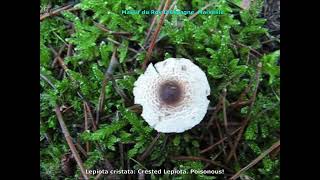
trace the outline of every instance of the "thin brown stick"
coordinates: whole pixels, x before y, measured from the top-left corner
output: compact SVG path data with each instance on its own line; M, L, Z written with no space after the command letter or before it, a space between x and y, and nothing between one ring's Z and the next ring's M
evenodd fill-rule
M226 96L227 90L225 87L223 90L222 104L223 112L224 126L226 130L227 133L228 131L228 123L226 109L226 105L225 100L226 102Z
M87 153L79 143L78 141L76 144L75 142L75 145L80 152L81 152L84 157L87 157L88 156Z
M227 136L221 139L214 144L209 146L209 147L206 148L200 151L200 154L204 153L211 150L215 147L220 144L227 139L230 138L230 137L231 136L233 135L239 131L241 127L238 128L231 133L230 135L230 136L229 136Z
M226 104L225 100L226 101L227 90L225 87L223 90L222 101L223 115L224 125L225 131L228 137L229 135L230 137L230 134L228 124L227 115L226 108ZM231 149L233 148L233 144L231 143L230 139L227 139L227 142ZM236 160L237 158L236 153L233 154L233 155Z
M231 149L230 153L227 158L226 163L227 163L231 160L232 156L235 152L244 131L249 122L249 121L251 118L251 112L253 108L257 93L257 92L259 85L260 79L259 81L262 65L262 64L260 61L257 66L256 74L255 78L256 82L256 86L254 90L253 95L251 98L251 103L247 114L247 118L244 121L242 125L239 133L236 139L233 149Z
M217 104L213 113L211 116L211 117L207 125L207 129L208 128L212 125L214 120L215 120L216 117L218 112L221 110L222 104L223 99L221 98L220 97L218 104Z
M93 179L97 180L100 179L103 174L101 173L100 173Z
M65 43L59 50L56 56L59 56L61 57L61 55L66 46ZM58 60L58 59L59 58L55 57L53 61L51 67L52 65L52 69L53 68Z
M157 15L156 14L153 18L151 25L147 33L147 36L143 47L146 48L147 48L148 43L150 38L151 33L153 29L153 27L157 19ZM169 10L172 10L178 1L179 0L174 0L170 7L169 6ZM163 9L164 0L162 0L160 6L158 8L158 12L162 7ZM165 19L166 19L168 15L171 15L169 13L165 14L164 20Z
M124 147L123 143L120 142L119 145L120 161L121 169L124 169L125 168L124 153Z
M138 54L147 50L145 49L151 47L149 46L151 45L146 45L146 47L144 48L145 47L141 47L138 51L138 53L137 53L132 57L130 59L126 60L126 62L130 62L137 58L138 55L140 55ZM156 45L163 37L162 38L158 38L155 43Z
M251 100L245 101L241 101L237 100L237 101L230 103L229 107L236 108L243 107L251 104Z
M60 111L60 107L58 106L56 106L55 111L60 125L63 133L73 155L74 156L77 163L79 167L83 177L86 179L90 179L89 178L87 175L81 159L78 153L74 144L73 145L72 137L71 137L69 132L63 119L62 115Z
M118 65L119 63L116 56L117 49L115 48L112 55L108 68L106 72L103 80L100 94L98 104L96 111L96 125L100 124L99 123L100 118L100 114L101 114L103 109L105 97L105 93L106 87L107 84L110 79L110 75L112 75L114 71L114 70Z
M153 35L150 45L149 49L148 49L146 57L142 65L142 69L145 70L151 56L153 49L155 45L155 43L160 31L163 24L164 23L165 13L162 13L160 17L160 19L158 25L157 25L155 33ZM166 0L166 1L165 5L163 9L164 11L168 9L171 2L171 0Z
M100 118L100 113L102 113L104 105L105 95L106 86L108 82L108 78L104 78L104 80L103 80L100 94L98 104L96 111L96 122L95 122L98 126Z
M243 173L255 165L271 152L275 149L280 146L280 140L278 141L272 145L272 146L262 153L255 159L250 163L246 166L240 170L230 178L230 180L234 180L238 178Z
M145 42L143 47L145 48L149 48L147 46L149 43L149 41L151 33L153 30L154 25L157 20L157 16L156 14L153 18L150 28L148 30ZM172 10L176 4L178 0L174 0L170 7L169 6L169 10ZM163 0L162 0L160 5L157 10L158 10L158 11L162 9L165 1ZM168 12L167 15L166 13L164 19L166 19L169 14Z
M108 159L107 156L104 156L105 166L107 170L114 170L114 169L112 165ZM100 152L104 152L104 151L102 147L99 143L95 142L96 147Z
M109 33L113 35L118 35L129 36L133 34L129 32L115 32L108 29L103 25L99 23L93 21L94 25L100 29L101 30L105 32Z
M71 56L72 54L73 45L72 44L68 44L67 55L67 57Z
M223 137L222 133L221 128L218 121L215 121L219 136L220 139L224 138ZM221 148L224 155L225 156L226 156L225 145L224 141L222 141L221 145L222 143L222 148Z
M144 47L147 45L152 31L157 18L157 15L154 15L154 16L151 23L150 27L147 32L147 35L145 40ZM157 11L160 11L163 7L165 1L163 0L161 0L161 2L157 9Z
M170 5L169 10L173 10L174 6L177 4L178 0L174 0L172 4ZM170 13L166 13L168 14L165 14L165 20L169 14L170 16Z
M56 15L65 10L72 8L75 4L71 4L64 6L53 11L48 13L44 13L43 15L40 15L40 21L41 21L48 17Z
M106 169L110 172L112 170L114 170L113 166L107 158L105 155L104 159L105 165L105 169ZM119 179L121 178L117 175L119 174L109 174L107 179Z
M247 95L250 90L251 86L252 87L254 80L254 78L252 78L249 83L247 87L245 89L240 95L237 101L237 103L238 103L242 102L245 95Z
M66 73L68 71L68 67L65 65L64 61L59 55L57 51L53 49L55 48L51 47L50 48L50 49L54 54L56 57L59 64L64 70Z
M160 137L162 133L158 133L156 137L155 137L151 143L145 151L139 158L138 156L138 161L144 161L146 157L147 158L148 157L152 150L155 144L158 140Z
M249 50L255 53L255 54L261 57L262 56L263 56L261 53L251 47L241 43L237 41L235 41L236 44L240 46L245 47L251 49Z
M87 113L86 106L85 102L83 102L84 115L85 131L88 131L89 127L88 126L88 117ZM90 152L90 147L89 142L86 142L86 152Z
M273 38L275 39L271 39L261 42L261 44L265 44L275 41L279 42L280 40L277 38Z
M273 159L280 153L280 146L276 148L271 152L270 153L270 158Z
M50 139L52 139L50 135L46 132L44 132L45 137L50 145L51 142L53 141ZM40 125L43 125L44 123L41 117L40 118Z
M47 82L54 90L55 88L55 87L51 81L44 75L40 73L40 78L41 78Z
M118 85L113 77L113 75L110 75L110 79L112 83L114 89L117 94L125 101L126 105L130 105L128 106L132 105L132 102L129 98L124 92Z
M198 160L206 162L214 165L225 169L229 171L230 172L231 172L233 171L229 168L215 161L207 159L203 157L187 156L178 156L176 157L172 157L169 159L174 160L191 160L196 161Z
M119 42L115 40L110 38L106 38L107 40L119 46L123 46L124 45ZM128 50L133 52L137 54L138 53L140 52L132 48L128 47Z
M98 130L97 129L96 124L95 124L93 116L89 106L87 102L85 101L84 101L86 108L88 117L90 120L94 131Z
M216 3L217 2L212 2L208 4L202 8L201 9L203 12L205 10ZM199 13L195 13L187 18L190 20L191 20L195 18L198 14Z

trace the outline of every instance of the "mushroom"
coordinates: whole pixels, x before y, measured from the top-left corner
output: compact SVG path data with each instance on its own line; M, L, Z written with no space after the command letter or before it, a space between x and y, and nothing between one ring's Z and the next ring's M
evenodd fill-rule
M206 98L210 93L210 87L205 73L196 65L189 60L184 58L170 58L152 65L154 64L149 64L144 74L140 75L136 82L134 84L133 95L134 93L134 103L142 105L143 110L141 115L148 124L159 132L168 133L176 132L177 133L183 132L190 129L199 123L205 116L210 101Z

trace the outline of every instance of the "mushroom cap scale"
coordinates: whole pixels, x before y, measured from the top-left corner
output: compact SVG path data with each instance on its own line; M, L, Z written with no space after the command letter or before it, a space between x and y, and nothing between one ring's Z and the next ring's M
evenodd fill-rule
M178 133L183 132L191 128L200 123L200 122L206 114L209 103L207 97L210 93L210 88L205 73L197 66L187 59L183 58L170 58L155 64L149 64L144 74L142 74L134 84L133 93L135 97L135 104L139 104L143 106L143 111L141 115L147 123L159 132L168 133L176 132Z

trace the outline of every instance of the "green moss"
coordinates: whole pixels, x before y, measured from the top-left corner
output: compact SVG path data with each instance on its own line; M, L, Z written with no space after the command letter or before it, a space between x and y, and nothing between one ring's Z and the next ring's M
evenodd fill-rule
M86 168L104 168L104 158L108 158L115 169L123 168L120 156L120 146L123 146L124 162L130 161L130 167L136 169L144 167L151 169L163 168L172 169L203 169L207 163L200 161L174 161L169 158L177 156L200 156L223 164L225 159L221 144L211 151L201 154L201 150L221 139L216 126L206 127L211 115L211 111L199 125L183 133L161 135L149 155L141 163L137 160L146 150L157 133L143 119L136 109L132 110L133 96L132 91L138 75L143 73L141 66L146 55L146 51L139 52L136 58L131 58L137 55L128 48L139 50L146 40L146 33L150 25L152 15L121 15L122 9L157 9L161 0L145 0L137 2L130 0L82 0L77 6L79 10L64 12L56 16L49 17L40 22L40 71L41 75L40 114L41 118L40 135L41 177L48 179L68 178L62 175L60 161L64 154L68 152L68 147L65 141L54 111L56 104L68 108L63 113L64 120L74 141L78 141L83 148L87 142L91 145L86 157L81 157ZM242 10L235 5L241 2L220 0L208 9L217 9L225 11L223 15L198 15L190 21L187 15L168 15L161 30L158 43L154 51L152 62L157 62L170 57L183 57L191 59L206 73L212 91L209 97L211 107L215 106L221 97L222 89L227 88L226 105L236 101L255 76L257 63L262 62L260 82L256 99L250 114L251 118L237 149L239 160L225 165L236 172L249 163L279 139L280 117L280 73L279 60L280 50L265 49L260 40L269 36L268 31L264 26L267 20L260 17L263 0L254 1L249 10ZM84 131L84 100L88 105L94 120L104 77L115 47L117 50L117 58L120 64L114 72L115 83L132 101L130 105L119 95L111 81L106 84L104 104L97 131L93 131L90 116L89 120L89 130ZM258 164L247 171L245 175L257 179L279 179L279 157L272 158L267 156ZM52 48L58 51L63 45L73 45L71 56L67 56L67 47L62 51L61 56L69 70L63 75L58 64L51 66L55 56L52 52ZM249 109L248 105L237 109L226 108L229 122L239 123L246 119ZM153 179L221 179L223 176L194 175L190 177L183 175L152 175ZM185 1L178 1L175 10L200 9L210 1L193 0L189 3ZM99 23L114 32L128 32L133 35L127 37L114 35L98 28L94 23ZM219 110L216 121L221 124L222 135L226 136L223 124L223 114ZM252 96L256 81L243 99L247 100ZM61 6L65 1L51 1L53 7ZM44 0L41 3L41 10L45 10L49 2ZM68 179L78 179L81 175L78 169L75 176ZM225 142L225 148L227 155L230 150ZM47 135L51 137L51 143L47 142ZM208 169L218 168L209 165ZM109 39L117 41L118 45ZM259 55L251 50L257 50Z

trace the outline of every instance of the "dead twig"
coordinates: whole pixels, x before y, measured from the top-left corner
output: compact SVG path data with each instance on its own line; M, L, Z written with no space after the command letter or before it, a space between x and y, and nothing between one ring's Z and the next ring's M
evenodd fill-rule
M93 116L89 106L87 102L85 100L84 102L87 112L87 116L90 120L94 131L98 130L97 129L96 124L95 124Z
M115 170L114 169L112 165L106 157L104 158L105 164L105 165L104 169L108 170L110 172L111 170ZM118 175L116 174L110 174L105 178L110 179L120 179ZM105 175L103 173L99 173L94 179L96 180L101 178L102 175Z
M169 10L173 10L173 9L178 2L178 0L174 0L172 4L170 5ZM165 20L169 14L170 16L170 13L166 13L168 14L165 14Z
M148 49L146 57L142 65L142 69L145 70L151 56L153 49L155 45L155 43L160 31L163 24L164 23L165 13L162 13L160 17L160 19L155 31L151 40L150 47ZM166 0L166 2L163 9L165 11L166 9L167 11L171 2L171 0Z
M41 79L45 80L54 90L56 88L50 80L44 75L40 73L40 75Z
M228 123L226 109L226 105L225 100L226 102L226 96L227 90L225 87L223 90L222 104L223 112L224 126L226 130L227 133L228 131Z
M260 61L257 66L256 74L255 78L256 84L256 86L254 90L253 94L251 98L251 103L247 114L247 118L246 118L241 126L240 132L239 133L236 139L236 141L233 147L233 149L231 149L230 153L227 158L226 163L227 163L231 160L232 156L235 152L240 140L245 129L248 123L251 118L251 112L253 108L257 93L258 87L259 87L261 68L262 68L262 64Z
M152 22L149 29L148 30L145 42L143 48L146 48L144 49L148 48L147 45L149 45L149 41L152 30L153 32L153 28L155 24L155 23L157 20L157 15L155 15L152 20ZM160 5L159 6L157 10L159 11L164 8L163 7L165 1L163 0L162 0ZM170 7L169 6L169 10L172 10L176 4L178 0L174 0ZM169 14L168 12L167 15L166 13L164 19L166 19ZM157 43L156 41L155 43Z
M41 15L40 16L40 21L41 21L48 17L56 15L65 10L71 9L75 4L71 4L64 6L52 11L52 12L45 13Z
M280 146L274 149L274 150L270 152L270 158L273 159L280 153Z
M113 79L113 75L110 75L110 79L112 83L114 89L117 94L125 101L126 105L132 105L132 101L130 99L124 92L117 84L114 78Z
M147 45L152 31L157 18L157 15L154 15L154 16L151 23L150 27L147 32L147 35L145 40L144 47ZM157 9L157 11L160 11L163 7L165 0L161 0L161 2Z
M221 139L214 144L209 146L209 147L206 148L200 151L200 154L204 153L211 150L215 147L223 142L227 139L229 138L236 133L242 128L240 127L238 128L231 133L230 132L230 136L227 136Z
M100 173L93 179L97 180L100 179L103 174L101 173Z
M84 157L85 157L89 156L87 154L88 150L87 153L80 144L78 141L77 143L75 143L76 146L79 151L81 152Z
M101 30L105 32L109 33L113 35L116 35L129 36L133 34L129 32L115 32L108 29L103 25L94 21L93 20L94 25L100 29Z
M83 177L86 179L90 179L89 178L87 175L81 159L76 149L75 145L74 145L71 137L64 121L62 115L60 111L60 107L58 106L56 106L55 110L57 117L58 120L61 127L63 133L73 155L74 156L77 163L79 167Z
M224 138L223 137L222 133L221 128L218 121L215 121L219 136L220 139ZM221 144L222 144L222 148L221 148L224 155L225 156L226 156L225 145L224 141L222 141Z
M240 95L237 101L236 100L236 104L233 106L238 106L239 103L243 101L244 96L247 95L250 90L251 86L252 87L254 80L254 78L250 79L250 81L248 85L245 89Z
M44 132L45 137L50 145L51 142L53 141L50 139L52 139L50 135L46 132ZM44 123L41 117L40 118L40 125L43 125Z
M157 142L161 135L161 133L158 133L156 137L155 137L151 143L145 151L139 158L138 156L138 161L144 161L146 157L150 154L156 142Z
M126 62L130 62L134 60L136 57L137 59L137 57L139 54L140 53L147 50L145 49L150 47L150 45L148 45L144 48L145 47L141 47L138 51L138 53L137 53L132 57L130 59L126 60ZM160 37L162 38L157 39L155 43L156 44L164 37Z
M200 9L203 11L210 7L211 6L215 4L216 4L216 2L212 2L208 4L202 8ZM187 18L189 19L187 20L191 20L195 18L198 14L199 13L195 13Z
M115 170L114 169L112 165L108 159L107 158L107 157L104 158L105 164L105 169L106 169L110 172L111 170ZM116 174L112 174L108 175L107 179L120 179L118 175Z
M123 46L124 45L119 42L110 38L107 38L105 39L119 46ZM132 48L128 47L128 50L134 52L134 53L138 53L140 52Z
M261 53L251 47L241 43L237 41L234 42L239 46L245 47L251 49L249 50L255 53L255 54L261 57L263 56Z
M117 49L115 48L112 55L108 68L106 72L103 80L100 94L98 104L96 111L96 123L94 124L98 125L99 124L100 114L102 113L104 104L105 97L105 93L106 87L107 84L110 79L110 77L113 73L115 68L119 65L119 63L116 56Z
M123 143L120 142L119 145L120 161L121 169L124 169L125 168L124 153L124 147Z
M226 101L227 90L225 87L223 90L222 101L223 115L224 125L225 131L228 137L230 136L230 132L228 126L227 114L226 109L226 104L225 100ZM233 144L231 142L229 137L227 140L227 142L231 149L233 149ZM237 158L237 157L235 153L233 155L236 160Z
M272 146L262 153L255 159L250 163L246 166L240 170L230 178L230 180L234 180L238 178L243 173L255 165L271 152L275 149L279 147L280 145L280 140L278 141L272 145Z
M72 55L73 45L72 44L68 44L67 55L65 56L70 57Z
M88 131L89 128L88 123L88 117L87 113L86 106L85 102L83 102L84 116L85 131ZM86 152L89 152L90 151L90 147L89 142L86 142Z
M235 102L230 103L229 107L235 108L244 107L245 106L250 105L251 101L252 100L244 101L240 101L238 100Z
M57 51L51 46L50 45L50 50L53 52L56 57L59 64L64 70L66 73L68 71L68 67L65 65L64 61L59 55Z
M56 56L53 61L51 67L52 65L52 69L54 67L58 60L57 56L58 58L58 56L61 57L61 55L66 46L65 43L59 50Z
M215 119L217 115L217 113L221 110L222 104L223 99L221 98L220 97L219 101L215 107L215 108L212 115L211 116L211 117L207 125L207 129L208 128L213 124L213 122Z

